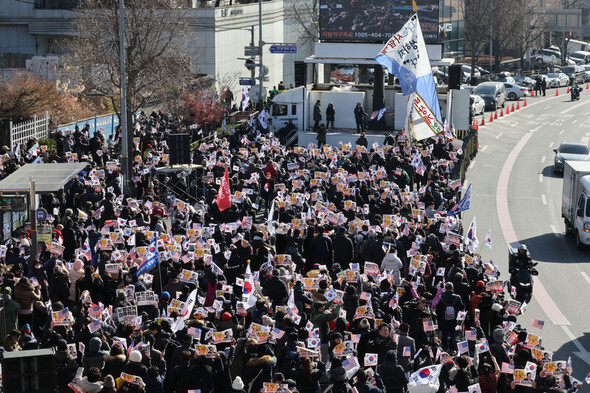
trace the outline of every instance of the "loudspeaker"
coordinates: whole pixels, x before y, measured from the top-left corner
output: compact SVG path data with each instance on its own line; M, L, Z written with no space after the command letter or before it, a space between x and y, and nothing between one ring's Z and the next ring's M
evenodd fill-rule
M451 65L448 69L448 76L449 80L448 85L449 89L460 89L461 84L462 80L462 74L463 74L461 65Z
M29 392L50 393L54 392L57 386L56 373L56 365L55 356L52 350L48 349L39 349L5 353L1 362L2 366L3 381L3 391L12 393Z
M169 157L170 161L170 165L181 164L190 164L190 134L169 134L167 144L168 144L170 156Z

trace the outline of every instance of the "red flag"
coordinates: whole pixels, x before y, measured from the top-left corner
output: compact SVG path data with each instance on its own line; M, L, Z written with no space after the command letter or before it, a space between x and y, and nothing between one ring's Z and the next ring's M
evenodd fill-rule
M231 206L230 196L231 190L230 192L229 180L228 169L226 168L218 193L216 202L219 209L221 211L225 210Z

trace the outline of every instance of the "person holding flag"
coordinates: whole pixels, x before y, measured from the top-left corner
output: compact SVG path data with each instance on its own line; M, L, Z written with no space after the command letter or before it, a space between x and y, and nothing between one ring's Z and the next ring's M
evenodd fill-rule
M157 241L157 233L154 233L154 236L148 248L145 261L141 264L137 270L136 275L139 278L143 274L148 272L154 267L160 263Z

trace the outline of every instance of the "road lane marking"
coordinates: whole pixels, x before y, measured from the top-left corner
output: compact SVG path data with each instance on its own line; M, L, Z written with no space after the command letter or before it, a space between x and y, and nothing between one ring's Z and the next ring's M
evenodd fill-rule
M543 205L547 205L547 202L545 194L541 194L542 203Z
M541 160L541 163L544 163L546 159L546 156L543 156Z
M566 131L562 129L559 133L559 135L561 135Z
M559 232L557 228L552 223L551 227L553 234L554 232L555 237L559 237L558 238L562 236L561 232Z
M469 166L468 169L472 169L473 168L475 164L475 160L472 160L472 161Z
M516 144L506 159L500 173L496 189L496 205L499 222L505 241L512 247L517 247L519 243L512 221L509 210L508 197L508 185L511 172L519 155L533 134L529 132L523 135L521 139ZM535 288L534 295L542 309L545 313L555 325L570 325L570 323L557 306L552 298L547 292L542 283L537 277L534 277Z
M486 145L479 150L483 152L488 148L488 145Z
M539 174L539 182L542 183L543 183L543 174Z
M552 107L550 106L548 106L543 109L548 109Z
M577 119L576 119L572 121L571 124L575 124L577 121Z
M582 106L587 105L587 103L585 102L581 102L564 110L558 113L561 114L559 115L567 113L578 108Z
M552 147L554 144L554 142L552 142L549 144L549 148L553 148Z
M588 274L584 272L581 272L581 274L588 283L590 284L590 276L588 276Z
M504 133L501 133L497 135L496 134L495 139L499 139L503 134Z

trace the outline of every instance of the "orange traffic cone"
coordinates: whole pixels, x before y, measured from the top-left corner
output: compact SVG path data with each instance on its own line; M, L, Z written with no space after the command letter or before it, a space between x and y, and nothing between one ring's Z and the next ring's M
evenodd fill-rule
M555 96L559 96L558 89L557 87L556 90Z
M520 108L519 102L518 100L516 109L519 110ZM526 99L525 97L525 101L526 103Z
M527 105L527 101L525 97L523 107L526 107Z
M482 120L481 121L480 126L485 126L485 116L482 116Z
M507 116L510 112L509 106L507 104L506 109L506 114Z
M495 109L494 115L494 119L498 119L497 109L496 111Z
M493 122L494 118L493 114L491 112L490 117L489 123L490 121L490 123Z
M531 97L534 97L535 95L535 93L534 88L531 92Z
M512 103L511 113L512 112L516 111L515 110L514 103Z
M588 81L587 84L586 89L590 89L590 84Z
M502 107L500 114L500 117L503 117L504 116L504 112Z
M567 89L566 94L570 94L570 89L568 85Z

